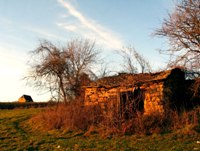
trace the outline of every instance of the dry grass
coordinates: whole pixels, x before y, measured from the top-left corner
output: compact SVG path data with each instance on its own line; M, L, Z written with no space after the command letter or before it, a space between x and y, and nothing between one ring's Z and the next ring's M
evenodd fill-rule
M136 115L129 119L125 119L114 111L108 108L107 112L101 110L100 106L96 105L97 106L84 106L80 101L76 101L71 103L65 104L60 104L56 107L52 107L45 110L44 112L33 119L35 123L39 123L43 125L47 130L58 129L69 131L78 131L80 130L85 132L85 136L89 136L92 133L98 133L102 136L120 135L129 134L143 134L148 135L156 133L164 133L178 130L182 130L186 133L200 132L200 108L196 108L191 111L187 111L180 113L176 111L170 111L166 114L154 113L150 115L145 115L141 113L131 113Z
M90 126L85 132L81 131L71 131L65 132L59 129L55 129L48 131L46 130L43 132L35 129L41 121L42 116L38 116L37 115L38 119L34 118L34 123L30 123L30 118L42 112L45 113L44 109L38 108L34 108L30 109L1 110L0 111L0 146L1 150L66 150L145 150L186 150L200 150L199 142L200 144L200 133L191 133L191 127L186 127L183 129L179 129L171 133L163 134L154 134L149 136L143 135L119 135L122 133L122 129L118 128L111 128L105 129L106 125L103 127ZM44 120L41 127L46 127ZM110 136L116 134L119 136ZM102 125L100 123L96 125ZM123 125L126 126L126 124Z
M200 132L200 108L196 108L190 111L186 111L181 113L179 113L176 111L170 111L166 114L162 114L155 112L149 115L137 114L136 114L135 118L131 119L127 121L123 125L123 132L126 134L145 134L147 135L157 133L163 133L170 132L178 130L182 130L186 131L183 133L193 133L194 131L199 132Z
M39 120L41 123L45 124L46 129L50 130L51 129L80 130L87 130L92 125L97 125L102 117L102 114L100 109L99 106L96 106L84 107L82 103L78 101L75 102L66 104L59 104L55 107L48 108L41 114L34 118L35 120Z

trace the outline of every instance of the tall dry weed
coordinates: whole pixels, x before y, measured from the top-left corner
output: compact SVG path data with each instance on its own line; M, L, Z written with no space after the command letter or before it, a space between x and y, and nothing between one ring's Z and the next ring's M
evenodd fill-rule
M40 119L41 122L44 123L47 129L62 129L75 130L79 129L84 130L88 129L90 125L94 125L99 123L101 121L102 115L101 117L102 114L100 109L99 106L94 106L84 107L82 103L78 101L70 103L65 104L63 103L58 104L56 107L54 107L48 108L48 109L39 116L41 117L36 119Z
M124 113L118 113L115 109L111 108L107 108L107 111L104 111L99 105L89 106L84 106L81 101L77 101L65 104L60 103L58 106L49 108L44 112L36 119L43 123L44 127L48 129L57 129L74 130L72 131L81 130L86 131L87 135L93 132L93 131L97 131L103 136L118 134L147 134L147 135L155 133L163 133L171 131L175 131L179 129L189 128L190 131L194 130L200 133L200 107L192 110L193 111L186 111L181 113L177 111L170 111L164 114L164 113L155 112L149 115L145 115L141 112L132 112L131 118L127 119L120 115Z

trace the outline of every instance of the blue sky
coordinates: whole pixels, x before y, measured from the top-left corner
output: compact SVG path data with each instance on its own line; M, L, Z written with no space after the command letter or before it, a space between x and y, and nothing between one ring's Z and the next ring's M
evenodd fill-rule
M161 26L163 18L167 17L167 12L173 9L174 4L173 0L98 0L16 0L0 0L0 93L0 101L15 101L23 94L27 94L32 95L33 99L39 101L44 101L50 98L48 94L42 94L25 85L25 82L21 79L28 73L28 67L26 64L30 57L28 53L36 48L40 39L47 39L53 42L59 42L64 43L74 38L80 37L95 40L97 47L101 48L102 54L101 54L105 61L111 63L111 67L119 65L118 57L117 57L115 51L127 46L132 46L149 60L154 70L156 70L164 66L167 60L167 57L159 54L157 50L167 46L166 40L151 36L151 35L155 29Z

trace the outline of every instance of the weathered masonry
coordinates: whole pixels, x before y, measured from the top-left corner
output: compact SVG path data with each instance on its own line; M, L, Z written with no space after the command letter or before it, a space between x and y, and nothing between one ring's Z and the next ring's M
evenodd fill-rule
M125 114L130 111L134 112L137 111L142 112L145 114L149 114L153 112L158 112L162 113L166 111L166 110L170 108L179 109L184 105L185 95L185 76L183 71L178 68L174 68L176 69L169 70L162 72L147 74L148 73L142 74L128 74L124 73L115 76L107 77L100 79L95 82L91 82L89 85L85 86L85 105L92 105L99 104L103 109L108 110L114 109L116 111Z

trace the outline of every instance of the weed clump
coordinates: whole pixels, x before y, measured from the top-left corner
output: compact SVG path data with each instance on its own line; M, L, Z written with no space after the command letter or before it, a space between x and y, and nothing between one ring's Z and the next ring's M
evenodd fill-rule
M87 130L91 125L98 124L98 123L102 117L101 116L101 111L99 107L98 106L94 106L84 107L82 103L78 101L74 102L71 102L66 104L62 103L58 104L57 106L48 108L36 118L34 118L40 121L40 122L44 124L46 129L49 130L55 129L80 130Z
M111 108L106 111L102 109L100 105L84 106L83 102L79 101L76 101L65 104L61 103L54 107L50 107L46 109L43 113L39 115L35 118L35 122L42 123L46 130L59 129L66 131L80 131L80 130L85 132L85 136L89 136L90 134L99 133L101 136L106 137L116 135L129 135L134 134L149 135L157 133L164 133L173 131L178 130L182 130L183 132L188 134L200 131L200 108L196 108L191 111L186 111L181 113L177 111L170 111L166 113L155 112L151 114L146 115L141 112L130 113L133 114L130 119L126 119L114 110Z

